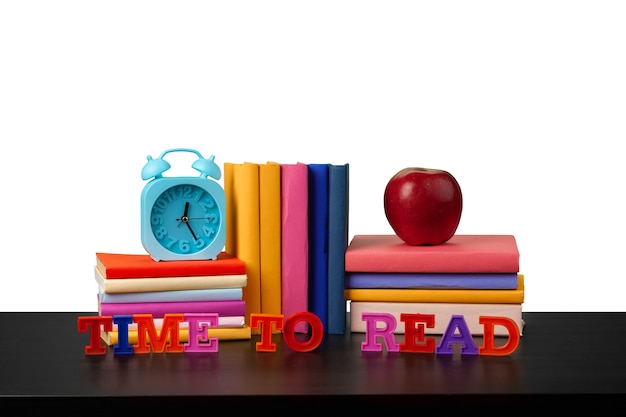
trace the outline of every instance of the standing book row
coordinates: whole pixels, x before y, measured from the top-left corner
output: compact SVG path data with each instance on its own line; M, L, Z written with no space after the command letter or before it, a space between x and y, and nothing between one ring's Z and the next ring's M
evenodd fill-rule
M479 322L479 316L495 316L509 318L515 322L521 335L523 330L522 307L524 299L524 277L519 271L519 254L515 239L512 235L456 235L444 244L432 246L411 246L406 244L395 235L355 235L345 253L345 296L350 304L350 331L360 333L366 332L366 324L362 319L362 313L386 313L394 316L397 325L393 333L404 334L404 327L399 317L403 313L434 314L434 326L424 328L424 334L443 335L452 315L462 315L472 335L482 335L484 328ZM497 337L508 335L508 331L502 326L495 326L494 333Z
M227 211L226 218L227 232L225 250L245 262L247 267L248 285L244 288L243 297L246 303L246 322L255 313L281 315L286 319L294 313L310 311L319 317L326 333L343 334L345 330L346 301L344 297L345 253L348 243L348 165L294 163L290 164L273 162L261 163L228 163L224 163L224 187ZM308 331L305 321L295 326L296 333Z
M216 337L220 340L238 340L251 338L251 331L245 320L246 307L243 298L243 291L247 283L246 265L243 261L225 252L220 253L216 260L168 261L156 262L147 254L100 253L96 254L95 278L98 286L98 314L104 316L148 314L152 315L156 329L160 332L165 314L208 313L218 314L218 327L208 327L208 337ZM110 332L101 331L101 338L108 346L117 344L118 338L116 325ZM130 344L137 344L137 324L130 324L128 331L128 340ZM179 338L181 342L188 342L188 330L184 321L179 328Z

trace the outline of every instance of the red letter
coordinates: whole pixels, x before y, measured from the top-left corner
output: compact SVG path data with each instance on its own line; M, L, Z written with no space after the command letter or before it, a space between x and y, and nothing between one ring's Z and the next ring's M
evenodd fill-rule
M483 336L484 342L483 346L479 347L479 355L498 356L504 356L509 354L516 350L520 340L520 333L517 324L509 318L503 317L479 316L479 323L484 325L484 334ZM494 325L501 325L505 327L510 335L508 341L503 347L495 347L494 342Z
M218 327L218 313L189 313L184 315L184 319L188 322L188 342L184 347L184 352L218 352L218 338L214 337L208 338L208 327ZM199 343L200 341L209 343Z
M324 332L323 325L320 319L314 314L310 312L299 312L291 315L286 321L283 337L286 344L295 351L305 352L314 350L316 348L321 344ZM307 342L299 343L294 336L296 324L301 321L306 321L311 327L311 337Z
M402 313L400 316L400 320L405 323L405 333L404 342L400 344L400 351L430 353L434 353L435 349L435 340L431 337L425 338L424 331L424 324L429 328L434 328L435 324L435 314L406 314ZM416 343L420 341L420 345Z
M87 355L104 355L107 351L106 346L101 344L100 331L101 330L100 326L102 325L104 331L112 331L112 316L83 316L78 318L77 324L79 332L86 332L89 328L90 344L84 347L84 353Z
M251 314L250 317L251 322L250 323L251 328L258 328L261 323L263 323L261 327L261 342L256 342L256 351L272 352L276 352L276 344L272 342L272 323L276 324L276 330L282 330L283 326L284 316L281 314Z
M366 340L361 345L362 351L382 351L382 344L376 342L377 335L382 337L386 344L387 350L395 352L399 351L399 344L395 341L394 332L396 328L396 321L393 315L385 313L370 313L364 312L362 315L362 320L366 321ZM382 328L377 328L377 320L384 322L385 326Z
M133 319L138 324L137 333L138 342L134 349L134 353L150 353L150 347L147 343L147 336L149 337L150 343L153 352L163 352L167 339L167 335L170 334L170 339L165 350L168 352L183 352L183 346L179 340L179 323L183 321L183 314L165 314L160 332L157 333L155 328L152 314L134 314Z

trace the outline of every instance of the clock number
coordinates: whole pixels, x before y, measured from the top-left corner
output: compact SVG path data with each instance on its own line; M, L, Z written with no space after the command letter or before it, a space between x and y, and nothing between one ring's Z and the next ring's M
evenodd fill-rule
M205 216L205 221L208 223L216 224L218 222L218 218L217 214L213 213L210 213Z
M180 196L178 197L188 199L198 202L204 191L196 189L194 192L195 187L192 187L188 185L184 185L179 187L178 188Z
M185 252L183 253L189 252L190 248L190 246L189 241L185 239L181 239L178 244L178 246L181 252Z
M194 244L198 249L202 248L205 244L204 240L200 238L194 242Z
M167 234L167 230L162 226L154 230L154 235L159 239L163 239Z
M207 237L209 237L215 234L216 234L216 232L215 228L208 226L204 225L202 229L204 233Z
M163 223L163 216L160 214L153 214L151 217L151 221L152 225L162 225Z
M157 210L158 209L161 211L159 212L164 212L168 205L168 202L161 198L160 198L156 200L153 210Z
M212 199L208 198L200 202L200 204L204 211L209 211L209 210L214 208L215 207L215 203Z

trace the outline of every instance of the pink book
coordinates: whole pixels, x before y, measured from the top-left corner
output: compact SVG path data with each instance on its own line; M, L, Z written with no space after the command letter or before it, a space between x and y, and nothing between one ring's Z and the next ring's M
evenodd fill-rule
M158 302L136 303L98 303L99 309L99 314L103 316L143 314L151 314L156 318L162 318L165 314L188 313L216 313L220 316L245 316L246 312L244 300L232 300L230 301L215 301L193 302Z
M519 254L514 235L455 235L447 242L439 245L429 246L411 246L406 244L395 235L355 235L346 251L345 261L346 271L353 272L433 273L519 273Z
M281 164L281 229L282 233L281 246L282 253L281 266L282 275L281 284L282 313L286 319L293 313L308 311L308 165L301 163L295 164ZM307 324L299 321L294 331L303 333L307 331Z

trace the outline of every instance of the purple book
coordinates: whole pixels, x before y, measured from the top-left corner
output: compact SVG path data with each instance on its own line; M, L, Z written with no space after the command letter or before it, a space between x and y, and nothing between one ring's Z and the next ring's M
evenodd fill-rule
M347 272L345 279L345 288L425 288L442 289L446 288L455 289L516 289L518 285L518 273L371 273Z
M245 316L246 312L244 300L231 300L229 301L200 301L178 302L158 302L136 303L99 303L99 315L104 316L142 314L151 314L155 318L161 318L166 314L189 313L216 313L220 316Z

